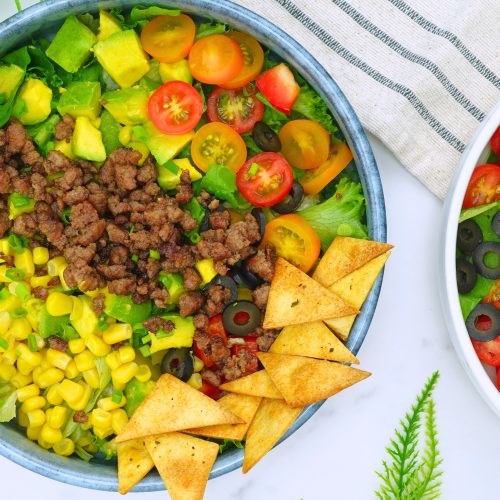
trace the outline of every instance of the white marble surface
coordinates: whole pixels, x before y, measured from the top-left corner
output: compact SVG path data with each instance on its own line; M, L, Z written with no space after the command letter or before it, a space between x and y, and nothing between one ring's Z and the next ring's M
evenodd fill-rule
M246 476L237 471L209 482L206 493L207 500L233 499L238 500L318 500L327 499L360 500L372 498L378 481L374 473L385 454L384 448L400 418L413 402L416 394L433 371L439 368L441 376L436 393L437 417L444 472L443 498L457 500L498 497L498 486L500 427L498 420L478 395L462 369L450 342L439 304L437 274L437 250L441 203L413 178L377 140L371 138L385 190L390 241L397 247L388 263L379 304L367 338L360 352L361 367L374 373L370 379L328 400L312 419L284 443L270 453ZM62 484L34 474L0 457L1 499L32 500L87 500L111 500L121 498L117 493L96 492ZM1 0L0 19L15 13L8 0ZM168 497L164 492L141 494L144 499L153 500ZM439 152L429 152L438 162ZM24 7L35 1L23 0Z

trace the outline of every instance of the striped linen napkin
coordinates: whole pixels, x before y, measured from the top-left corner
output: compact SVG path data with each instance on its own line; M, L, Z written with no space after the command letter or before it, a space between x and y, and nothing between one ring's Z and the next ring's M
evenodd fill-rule
M322 0L233 0L238 3L264 16L291 35L313 54L338 83L353 106L365 128L381 140L411 173L440 198L444 198L461 154L478 125L500 99L500 0Z

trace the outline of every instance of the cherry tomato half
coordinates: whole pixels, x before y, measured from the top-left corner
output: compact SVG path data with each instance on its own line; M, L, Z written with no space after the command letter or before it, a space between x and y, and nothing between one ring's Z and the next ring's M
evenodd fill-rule
M207 111L208 117L211 122L222 122L228 125L240 134L250 131L258 120L260 121L264 112L264 104L253 95L244 96L243 89L230 90L226 90L222 88L218 88L209 95L207 102Z
M499 391L500 391L500 367L497 367L496 370L496 386Z
M500 126L499 126L493 135L490 140L490 146L493 152L497 157L500 156Z
M206 172L209 165L224 165L235 172L239 170L246 160L247 151L245 143L239 134L226 124L219 122L212 122L201 127L196 133L191 144L191 155L193 160L197 167Z
M171 63L179 61L187 56L193 44L195 36L196 26L193 20L188 16L184 14L176 16L159 16L150 21L143 29L141 33L141 43L145 51L160 62L167 63Z
M500 199L500 166L491 164L486 164L478 166L474 171L467 188L463 204L463 208L469 208L493 202Z
M238 172L236 179L236 183L239 190L248 201L256 206L262 207L275 205L285 198L292 186L293 182L293 172L290 166L282 156L276 153L270 152L265 152L257 155L248 160Z
M297 84L291 71L285 64L281 63L260 75L256 80L257 86L262 93L274 107L285 114L289 115L292 107L300 91L299 85Z
M321 125L314 121L310 120L301 119L287 122L280 130L279 136L282 146L281 152L291 165L304 170L319 168L328 158L330 147L330 135Z
M493 366L500 366L500 335L493 340L485 342L477 341L471 339L472 344L480 360L484 363Z
M312 267L318 258L320 251L320 241L318 236L312 227L300 216L296 214L288 214L276 218L266 224L262 245L269 244L274 246L278 255L284 258L296 266L304 272L308 272Z
M482 301L482 303L488 303L493 305L498 309L500 310L500 279L497 279L493 285L489 293Z
M255 79L260 72L264 62L264 53L262 47L256 39L245 33L235 31L227 33L227 36L236 41L239 45L244 57L244 64L242 69L238 75L233 79L223 84L222 86L227 89L233 89L243 87Z
M193 86L181 81L171 81L160 86L150 97L148 103L148 114L154 125L161 131L166 134L176 135L185 133L193 130L199 121L203 113L203 102L200 95Z
M217 400L221 397L222 393L220 389L205 381L202 382L202 387L199 389L202 393L215 400Z
M210 35L195 42L189 54L188 62L192 74L195 79L203 83L219 85L223 84L235 78L243 68L244 62L243 54L237 42L225 35Z

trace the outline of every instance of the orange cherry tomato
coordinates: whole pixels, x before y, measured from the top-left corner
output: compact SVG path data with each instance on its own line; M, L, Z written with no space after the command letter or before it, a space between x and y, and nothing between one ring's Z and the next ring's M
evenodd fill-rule
M272 220L266 224L262 245L269 244L274 246L278 255L284 258L296 266L304 272L308 272L312 268L319 256L320 252L320 239L312 227L300 216L296 214L286 214Z
M223 84L222 87L226 89L234 89L243 87L255 79L259 74L263 66L264 60L264 52L258 41L253 37L245 33L235 31L227 33L227 36L236 41L240 47L244 58L244 64L242 69L238 75L233 79Z
M201 127L196 133L191 144L191 155L193 160L197 167L206 172L209 165L225 165L236 173L246 161L247 151L245 143L239 134L226 124L219 122L212 122Z
M194 42L196 26L193 20L188 16L184 14L176 16L159 16L150 21L143 29L141 33L141 42L143 47L146 52L159 61L165 63L171 63L179 61L187 56Z
M192 74L195 79L203 83L221 85L235 78L240 72L244 65L244 59L242 51L238 43L234 40L225 35L211 35L197 41L191 49L188 60L189 66Z
M348 146L344 143L339 143L332 146L329 157L325 163L315 169L308 170L299 180L304 189L304 192L310 195L313 195L318 193L338 175L353 159L352 153Z
M482 301L482 303L488 303L493 305L498 309L500 310L500 279L497 279L493 285L493 286L489 293Z
M295 167L308 170L320 167L328 158L330 147L330 135L321 125L311 120L302 119L298 120L293 120L285 124L279 132L279 136L282 146L281 152L290 164Z

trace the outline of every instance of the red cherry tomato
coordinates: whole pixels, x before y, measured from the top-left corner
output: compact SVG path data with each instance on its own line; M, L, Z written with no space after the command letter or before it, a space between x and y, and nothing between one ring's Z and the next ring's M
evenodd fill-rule
M227 345L227 333L223 326L222 319L222 314L218 314L210 318L208 324L207 333L216 338L221 338L224 345ZM193 342L193 349L196 356L201 359L207 369L215 365L215 361L212 355L199 347L195 339Z
M464 199L463 208L469 208L490 203L495 201L500 200L500 191L499 187L500 183L500 166L492 164L485 164L477 167L472 174Z
M206 395L215 400L219 399L222 393L222 391L217 387L216 387L205 381L202 381L202 386L199 390Z
M488 303L493 305L498 309L500 310L500 279L497 279L493 285L489 293L482 301L482 303Z
M497 367L496 370L496 385L498 390L500 391L500 367Z
M500 335L493 340L486 342L482 342L471 339L472 344L480 360L484 363L493 366L500 367Z
M241 134L250 131L254 126L256 122L261 120L264 112L264 104L253 95L244 96L243 89L227 90L222 88L218 88L209 95L207 102L207 111L208 117L211 122L223 122Z
M148 114L154 125L162 132L166 134L175 135L183 134L193 130L198 123L203 113L203 102L200 95L193 86L181 81L170 81L160 86L150 97L148 103Z
M238 189L249 202L256 206L262 207L275 205L285 198L292 186L293 182L293 172L290 166L284 158L277 153L269 152L265 152L257 155L248 160L237 173L236 182Z
M490 140L490 146L493 152L497 157L500 156L500 127L498 127L493 135Z
M300 91L299 85L297 84L291 71L285 64L281 63L260 75L256 80L257 86L262 93L274 107L285 114L289 115L292 107Z

